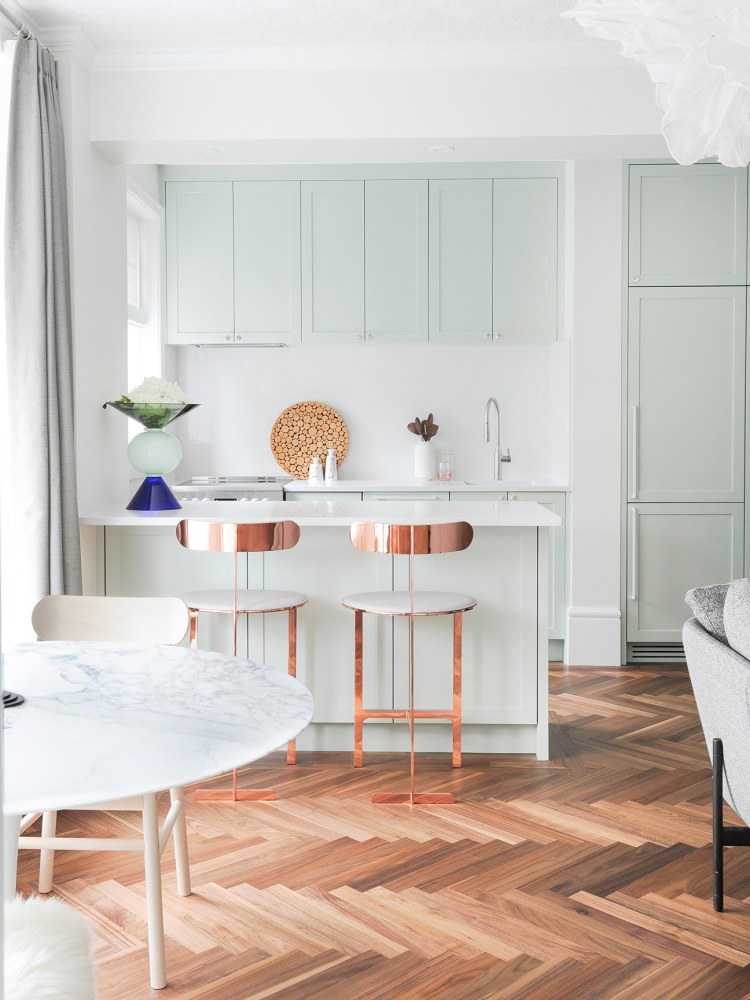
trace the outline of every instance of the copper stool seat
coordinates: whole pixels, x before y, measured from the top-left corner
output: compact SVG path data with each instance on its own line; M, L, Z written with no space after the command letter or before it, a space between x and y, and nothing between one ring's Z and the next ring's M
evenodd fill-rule
M476 598L463 593L414 590L414 556L461 551L471 545L473 530L467 522L433 525L395 525L363 523L352 525L350 536L354 546L365 552L409 556L409 590L366 592L349 595L343 598L342 605L355 611L354 763L355 767L363 767L363 724L367 718L408 720L410 736L410 792L405 794L375 793L372 801L419 803L453 802L451 793L415 793L414 723L418 719L445 719L452 723L453 768L461 768L461 685L462 663L462 615L476 606ZM409 617L409 707L405 709L381 710L363 708L363 614ZM453 615L453 701L451 709L417 710L414 703L414 622L416 617Z
M308 596L298 592L256 589L258 590L236 590L236 610L238 614L268 613L284 611L300 607L308 602ZM191 611L222 613L233 613L234 592L230 589L194 591L179 595Z
M411 614L411 596L409 591L393 592L367 592L350 595L342 599L343 606L367 613L391 616L407 616ZM463 612L473 609L477 603L476 599L467 594L431 591L414 591L414 616L432 616Z
M289 549L296 545L300 536L299 526L293 520L255 524L240 524L232 522L215 522L187 519L177 525L177 538L184 547L189 549L233 554L234 560L234 584L233 588L196 590L183 594L182 599L188 607L190 618L190 646L197 649L199 614L232 614L233 624L233 653L237 656L237 622L240 615L288 612L288 674L296 677L297 610L308 602L307 594L292 591L237 588L237 554L242 553L264 553ZM233 771L232 790L199 789L194 794L198 800L271 800L276 798L275 791L267 789L237 790L237 771ZM296 764L296 739L287 745L287 765Z

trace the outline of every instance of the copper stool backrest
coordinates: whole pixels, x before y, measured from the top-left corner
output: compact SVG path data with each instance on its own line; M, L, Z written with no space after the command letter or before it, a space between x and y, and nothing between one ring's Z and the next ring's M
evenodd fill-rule
M179 522L176 531L178 541L186 548L192 550L231 553L269 552L290 549L296 545L300 537L300 530L297 523L289 520L276 522L260 523L211 522L194 519L185 519Z
M422 555L463 551L472 543L474 533L471 525L466 522L459 522L431 525L396 525L384 523L357 522L350 528L350 538L353 545L358 549L364 552L398 555Z

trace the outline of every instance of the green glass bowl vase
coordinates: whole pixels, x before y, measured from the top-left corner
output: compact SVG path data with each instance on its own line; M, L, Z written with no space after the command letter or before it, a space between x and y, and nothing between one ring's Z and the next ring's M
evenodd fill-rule
M108 401L103 407L110 406L141 424L146 429L133 438L128 447L128 458L132 466L146 477L128 504L127 510L154 511L180 509L180 504L162 477L176 468L182 457L182 449L178 439L164 430L167 425L197 407L197 403L153 404L127 403L120 401Z

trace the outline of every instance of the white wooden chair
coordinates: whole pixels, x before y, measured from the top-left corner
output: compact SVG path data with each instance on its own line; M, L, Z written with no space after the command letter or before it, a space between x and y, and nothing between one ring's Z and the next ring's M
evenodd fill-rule
M174 837L177 889L181 896L191 895L191 889L183 792L182 788L170 788L171 805L160 831L156 811L156 795L145 795L80 808L101 811L140 811L142 816L143 838L88 838L56 836L57 812L32 813L22 818L21 834L42 815L41 836L20 836L20 848L40 850L39 893L47 893L52 889L54 850L133 851L144 854L151 984L157 990L166 985L160 858L170 835ZM32 614L32 625L39 640L115 641L147 644L179 644L187 634L190 622L188 607L178 598L146 598L51 596L39 601Z

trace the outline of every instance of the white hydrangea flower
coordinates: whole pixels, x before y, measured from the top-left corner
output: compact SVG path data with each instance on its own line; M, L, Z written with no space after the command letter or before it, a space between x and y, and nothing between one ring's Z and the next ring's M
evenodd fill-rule
M127 394L127 398L134 404L150 404L154 405L165 404L178 404L192 402L184 391L177 383L156 377L147 377L141 384L133 389Z

